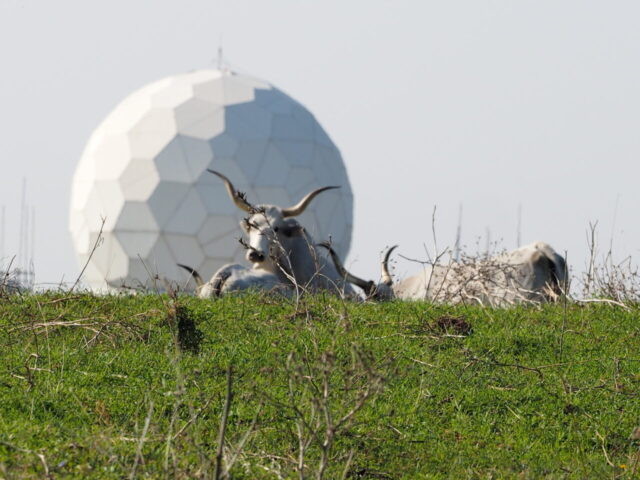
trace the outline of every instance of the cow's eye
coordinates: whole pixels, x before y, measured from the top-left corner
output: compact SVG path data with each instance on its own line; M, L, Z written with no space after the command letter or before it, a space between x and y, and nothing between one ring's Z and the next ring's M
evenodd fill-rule
M277 232L279 231L279 227L275 226L277 227L274 227L273 231L274 229L274 232L278 233Z

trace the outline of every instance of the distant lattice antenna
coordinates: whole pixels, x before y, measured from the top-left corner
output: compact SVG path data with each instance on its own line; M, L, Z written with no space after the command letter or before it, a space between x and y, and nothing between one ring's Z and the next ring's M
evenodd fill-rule
M454 249L454 260L458 262L460 254L461 231L462 213L463 207L462 209L462 204L459 204L458 219L457 227L456 232L456 237Z
M521 245L521 226L522 208L522 204L518 204L517 215L517 237L516 242L517 240L516 248L519 248Z
M224 62L223 61L223 49L221 43L218 48L217 61L217 66L220 71L223 67Z
M24 249L25 224L24 219L25 221L26 197L26 178L23 176L22 185L21 198L20 219L19 240L18 249L17 268L22 269L24 262L24 258L25 254Z
M29 253L30 231L29 229L30 225L30 208L25 199L24 216L23 242L21 249L23 254L22 259L20 281L21 285L26 286L30 285L29 262Z
M1 209L0 222L0 266L4 265L5 253L5 221L6 207L3 205Z
M29 257L30 255L29 264L29 285L32 286L35 282L35 270L34 266L35 250L35 225L36 221L35 216L35 206L31 205L31 216L30 214L31 221L30 244L30 248Z
M26 283L28 279L28 261L29 251L28 253L29 240L30 234L29 236L30 214L29 207L25 202L24 215L23 245L21 247L23 254L21 268L23 275L22 284Z

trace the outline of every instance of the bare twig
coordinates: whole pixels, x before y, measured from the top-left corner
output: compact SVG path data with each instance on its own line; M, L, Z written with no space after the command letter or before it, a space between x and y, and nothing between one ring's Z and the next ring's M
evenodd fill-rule
M352 449L350 451L342 473L342 479L345 480L347 479L352 462L355 451L356 450Z
M149 278L152 282L153 287L156 293L156 294L160 295L160 293L157 282L158 282L159 278L158 274L154 275L153 275L140 255L139 253L138 255L138 259L139 259L148 275Z
M146 437L149 426L151 419L153 413L154 405L153 401L150 401L150 405L145 421L144 425L138 444L136 455L132 469L129 478L131 479L135 478L137 468L142 458L142 450Z
M473 361L477 361L485 363L492 365L503 367L509 367L516 368L522 370L535 372L539 376L540 380L543 380L544 376L542 372L539 368L535 367L530 367L518 364L510 364L499 362L495 360L491 359L489 360L483 359L476 357L472 357L471 360Z
M180 429L180 430L173 435L172 440L174 440L181 436L186 430L189 426L193 424L208 407L211 403L213 399L212 396L196 413L196 414L191 417Z
M51 476L47 462L45 456L41 453L36 452L32 450L19 447L7 442L0 440L0 444L17 451L33 455L37 457L43 466L45 478L51 478Z
M598 255L597 244L597 222L589 224L587 239L590 253L587 271L582 277L583 296L594 297L600 299L612 300L621 304L627 302L638 302L640 298L640 275L637 264L632 261L631 257L627 257L618 263L614 262L614 256L611 242L609 250L603 257L600 264L595 263Z
M248 429L245 433L236 447L234 452L230 459L226 460L225 465L225 471L222 478L228 478L231 469L235 463L238 457L242 452L246 443L251 435L254 431L260 414L263 406L261 402L251 423Z
M225 403L219 430L218 441L218 446L216 456L216 460L215 479L218 480L221 478L224 441L228 419L230 409L232 400L232 366L230 365L227 370L227 385Z
M102 242L103 238L103 231L106 220L106 218L102 216L101 220L101 224L99 232L95 242L91 251L81 271L76 280L68 292L69 294L73 291L80 281L97 248Z
M629 307L623 303L612 299L602 298L593 298L579 299L573 298L572 301L579 303L604 303L621 307L622 308L627 311L632 311Z
M597 221L594 223L589 222L589 231L587 235L589 250L590 253L588 267L584 287L585 295L591 292L595 267L596 255L596 228L598 223Z
M13 289L14 290L19 293L21 290L21 286L19 280L15 283L10 279L11 273L11 269L16 257L15 258L15 254L11 259L3 275L2 281L0 283L0 293L13 293Z
M596 436L600 439L601 443L601 448L602 448L605 459L608 465L612 467L616 467L615 466L611 461L607 452L605 444L605 439L597 430L596 432Z

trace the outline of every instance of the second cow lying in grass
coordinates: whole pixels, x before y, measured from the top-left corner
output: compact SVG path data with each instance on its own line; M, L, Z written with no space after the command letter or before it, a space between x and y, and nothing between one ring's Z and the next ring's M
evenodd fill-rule
M388 267L389 256L395 247L390 248L386 253L382 265L382 277L379 283L363 280L347 271L333 249L326 243L321 245L328 249L337 268L346 280L362 288L367 298L377 300L401 299L410 300L424 300L442 303L474 303L493 306L502 306L527 302L543 302L556 299L566 289L567 275L565 260L544 242L537 242L488 259L468 259L463 262L454 262L444 265L439 264L428 266L420 273L393 284Z

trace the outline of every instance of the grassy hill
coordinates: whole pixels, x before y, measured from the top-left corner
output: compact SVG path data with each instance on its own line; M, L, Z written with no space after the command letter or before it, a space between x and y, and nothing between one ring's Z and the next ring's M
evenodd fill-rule
M326 297L307 298L299 303L255 295L209 301L180 296L176 301L165 296L93 296L84 293L0 297L0 478L213 478L229 473L234 478L300 478L300 469L305 478L639 478L640 470L640 380L640 310L602 304L532 307L506 309L436 306L424 303L353 304ZM219 440L221 424L226 427L222 444Z

